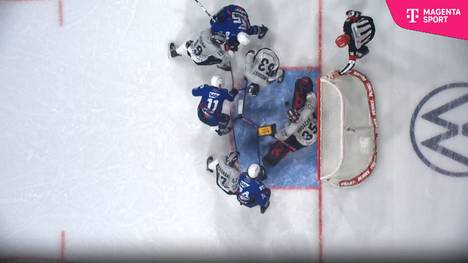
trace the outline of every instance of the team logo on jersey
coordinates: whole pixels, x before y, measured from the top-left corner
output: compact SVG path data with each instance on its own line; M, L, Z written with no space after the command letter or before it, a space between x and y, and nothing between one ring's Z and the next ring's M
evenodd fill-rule
M468 83L464 82L462 83L453 83L437 88L424 97L417 106L411 119L410 132L411 141L414 149L420 159L428 166L436 171L445 175L459 177L468 176L468 140Z

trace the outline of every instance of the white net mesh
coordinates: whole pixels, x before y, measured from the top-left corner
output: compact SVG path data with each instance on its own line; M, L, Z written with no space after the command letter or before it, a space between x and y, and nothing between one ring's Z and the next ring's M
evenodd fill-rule
M352 186L357 184L369 176L375 165L376 153L376 144L377 130L375 118L375 106L374 93L371 85L365 76L353 70L352 74L339 77L333 81L326 78L321 78L320 86L320 174L322 179L339 186Z

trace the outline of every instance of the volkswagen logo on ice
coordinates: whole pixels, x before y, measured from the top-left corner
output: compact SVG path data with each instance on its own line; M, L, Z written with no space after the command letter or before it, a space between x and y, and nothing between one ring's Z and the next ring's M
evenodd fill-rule
M412 116L410 127L410 134L412 146L420 159L428 166L438 172L448 176L461 177L468 176L468 82L447 84L432 91L423 98L417 106Z

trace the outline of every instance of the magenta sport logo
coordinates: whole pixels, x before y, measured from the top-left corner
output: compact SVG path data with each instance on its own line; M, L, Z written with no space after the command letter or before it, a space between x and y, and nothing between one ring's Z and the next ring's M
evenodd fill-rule
M419 9L413 8L408 8L407 10L406 8L407 18L408 20L409 18L409 23L416 23L416 19L420 18L419 17Z
M393 19L397 25L405 29L440 35L468 40L468 30L464 29L468 22L468 0L386 0L388 6L390 10Z

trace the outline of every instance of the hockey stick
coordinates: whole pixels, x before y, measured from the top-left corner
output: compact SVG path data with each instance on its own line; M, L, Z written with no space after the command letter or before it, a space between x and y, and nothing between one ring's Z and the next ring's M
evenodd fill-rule
M239 114L234 118L233 118L231 122L232 128L233 139L234 143L235 151L238 152L237 139L236 140L235 127L234 122L238 119L239 115ZM232 65L230 60L229 65L231 68L230 74L231 76L231 89L234 89L234 78L232 70ZM232 111L231 114L232 116Z
M292 152L296 151L296 149L284 141L280 140L274 136L276 132L276 125L274 124L268 124L270 125L265 125L258 127L257 131L257 135L260 137L270 136L274 138L274 139L282 144L286 147Z
M197 0L194 0L200 7L210 18L213 22L217 22L216 21L214 18L207 10L203 5L202 3Z

